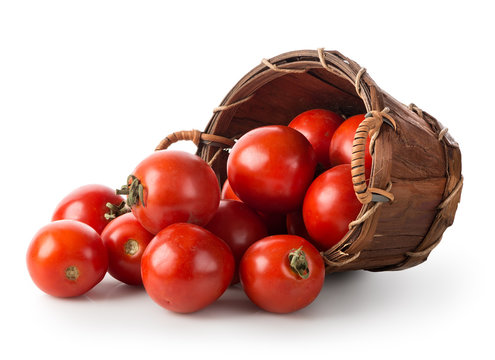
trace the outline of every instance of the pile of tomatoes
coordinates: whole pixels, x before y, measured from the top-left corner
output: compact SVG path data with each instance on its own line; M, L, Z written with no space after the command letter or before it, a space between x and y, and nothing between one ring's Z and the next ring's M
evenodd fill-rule
M309 305L318 295L323 285L325 274L324 262L320 253L339 242L361 209L352 187L350 162L354 133L365 115L357 115L346 119L328 110L316 109L307 111L294 118L288 126L272 125L251 130L239 139L231 150L227 164L228 179L221 188L214 172L208 164L197 156L181 151L166 150L155 152L139 163L122 187L116 191L101 185L87 185L73 191L60 202L53 213L52 222L40 229L33 239L27 251L27 266L33 281L43 291L58 298L83 295L101 281L107 272L115 278L129 285L142 285L155 302L169 310L184 313L200 310L218 299L229 286L240 282L247 296L259 307L271 312L284 313L295 311ZM368 178L371 159L367 153L366 172Z

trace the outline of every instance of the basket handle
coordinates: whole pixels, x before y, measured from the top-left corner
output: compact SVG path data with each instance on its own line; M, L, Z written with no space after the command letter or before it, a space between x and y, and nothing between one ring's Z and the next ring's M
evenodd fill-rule
M354 190L358 199L362 204L366 204L372 201L377 202L382 202L393 201L394 197L393 194L385 190L377 188L369 188L366 183L365 172L365 149L368 136L371 136L379 130L383 122L385 122L396 130L396 124L394 120L388 113L388 108L380 112L376 111L371 111L365 115L365 119L361 122L356 131L353 142L351 160L351 171Z
M184 140L188 140L193 142L197 147L201 143L205 144L214 145L223 148L228 147L228 148L232 147L235 143L235 141L231 139L222 136L205 133L198 130L190 130L188 131L181 131L175 132L167 136L162 140L160 142L155 149L155 151L164 150L168 148L172 144L179 141Z

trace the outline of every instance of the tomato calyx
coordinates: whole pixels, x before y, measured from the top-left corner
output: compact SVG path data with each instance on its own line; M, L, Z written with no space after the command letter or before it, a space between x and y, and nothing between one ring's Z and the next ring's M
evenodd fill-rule
M144 200L144 188L139 179L135 176L131 174L127 179L127 184L122 186L121 189L117 189L116 192L117 195L127 195L127 200L126 202L129 207L138 206L140 202L146 208L146 204Z
M300 246L298 249L292 249L288 256L290 268L299 276L303 279L307 279L310 273L305 253Z
M127 207L126 203L127 202L123 201L118 205L116 205L109 202L106 203L106 207L109 209L107 213L104 214L105 219L110 220L112 220L122 215L131 211L129 207Z
M71 281L76 281L79 276L80 275L79 270L76 266L70 266L66 268L65 273L66 278Z

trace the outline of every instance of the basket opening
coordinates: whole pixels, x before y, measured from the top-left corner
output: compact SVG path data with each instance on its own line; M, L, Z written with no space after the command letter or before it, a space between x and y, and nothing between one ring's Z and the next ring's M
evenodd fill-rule
M224 136L233 137L239 137L248 131L261 126L272 125L288 125L294 117L307 110L320 108L334 111L346 118L353 115L366 112L364 103L356 93L353 83L323 69L314 68L305 73L291 74L284 74L263 84L254 92L254 96L248 101L240 105L233 114L230 121L223 121L230 123L224 130Z

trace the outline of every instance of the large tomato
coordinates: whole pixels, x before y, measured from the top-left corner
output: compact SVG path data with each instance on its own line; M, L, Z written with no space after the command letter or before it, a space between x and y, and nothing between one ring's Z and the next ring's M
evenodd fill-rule
M50 223L39 230L34 237L29 246L26 259L29 273L34 283L43 291L53 296L62 297L72 297L81 295L87 292L102 280L107 270L108 263L106 250L100 237L94 229L84 223L72 220L61 220Z
M250 131L240 138L234 146L228 159L227 168L229 182L232 188L242 201L257 210L267 213L285 213L297 209L302 203L305 193L313 178L316 165L316 155L309 141L298 131L286 126L273 125L258 128Z
M325 250L338 243L347 232L349 223L355 220L362 206L356 197L353 187L351 173L351 166L347 164L343 164L330 169L325 172L315 179L309 188L304 199L303 210L303 215L304 223L308 232L312 239L321 249Z
M131 285L142 285L141 272L141 258L145 249L154 236L153 234L149 232L140 224L132 213L127 213L117 218L107 225L101 235L104 244L107 250L109 262L108 273L118 280Z
M335 131L343 121L342 117L331 111L323 109L314 109L303 112L293 119L288 126L297 130L303 134L308 139L315 151L317 160L324 168L330 168L329 151L330 142Z
M239 281L237 268L242 256L249 246L256 241L267 236L267 230L265 225L259 215L248 207L245 203L233 200L221 200L220 205L212 220L204 227L226 242L232 250L236 264L236 269L232 283L236 283Z
M220 297L230 284L233 277L235 265L232 253L228 245L209 231L194 224L179 223L171 225L159 232L148 246L143 254L141 267L143 283L147 292L153 300L163 307L169 310L182 313L189 313L202 309Z
M349 118L342 123L335 132L332 138L329 149L329 153L331 165L334 166L342 164L350 164L353 150L352 146L355 134L358 127L365 118L365 114L359 114ZM368 136L365 148L365 176L368 180L371 172L372 158L369 152L369 145L370 139Z
M199 157L182 151L162 150L154 153L143 160L135 169L129 177L127 184L120 193L128 193L127 201L138 221L150 232L155 234L169 225L174 223L185 222L204 226L213 216L218 207L220 198L220 188L215 174L209 165Z
M127 210L124 207L124 198L115 194L115 190L105 186L95 184L80 187L68 194L57 206L52 217L52 221L67 219L80 221L89 225L100 234L108 223L114 218Z
M323 260L317 249L307 241L299 236L289 235L275 235L259 240L248 248L241 261L240 268L240 277L243 288L249 298L258 306L270 312L287 313L298 310L310 304L318 295L323 285L325 274L325 269Z

